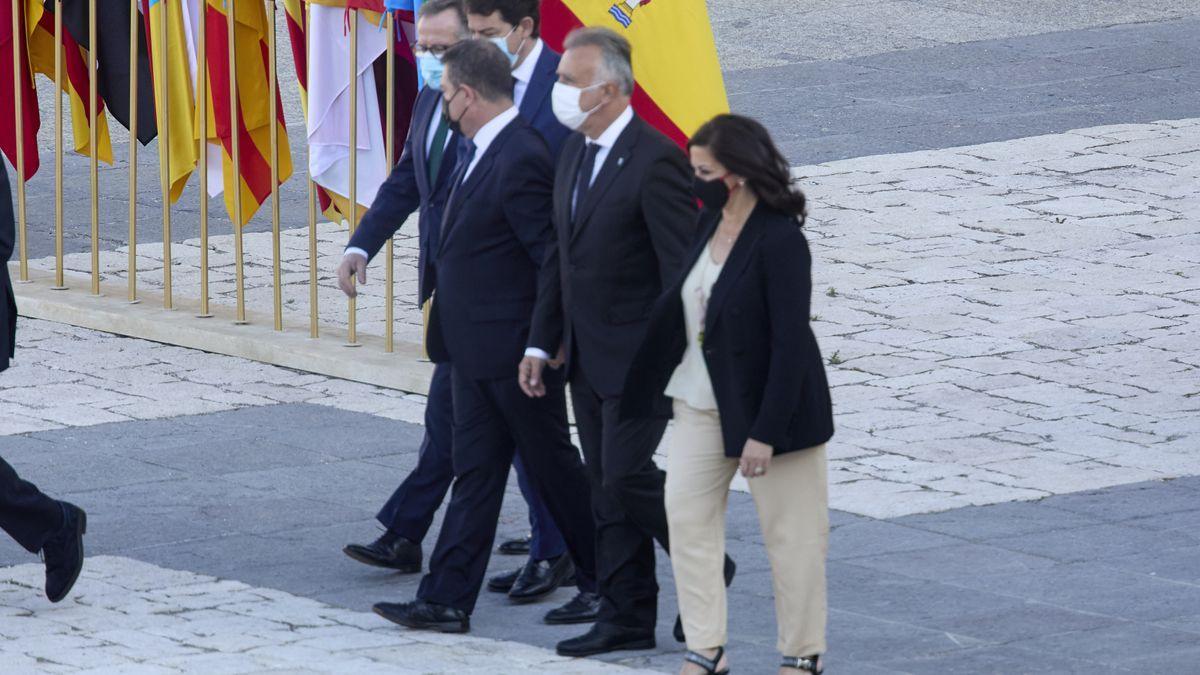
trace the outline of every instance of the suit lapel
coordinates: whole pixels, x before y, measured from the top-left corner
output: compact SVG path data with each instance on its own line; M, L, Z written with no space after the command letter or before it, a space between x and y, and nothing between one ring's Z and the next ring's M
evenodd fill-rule
M469 198L474 191L486 177L493 167L496 157L512 132L514 126L519 120L519 118L506 126L491 143L470 174L462 184L453 188L449 198L444 219L439 250L445 247L446 242L453 236L457 228L452 226L462 206Z
M705 333L710 334L722 310L731 288L745 270L752 258L757 241L762 233L759 214L762 207L760 203L752 213L732 249L713 287L705 314ZM714 220L711 233L705 239L705 247L720 221L719 213Z
M557 202L559 222L563 225L564 230L569 237L573 237L576 227L571 218L571 209L574 190L574 179L578 174L586 146L586 142L579 142L583 137L577 134L570 141L572 148L563 152L562 162L566 162L567 172L556 183L556 188L559 192L559 198Z
M412 133L414 134L413 143L414 152L413 154L418 180L425 182L423 194L428 194L436 178L428 175L428 157L427 139L433 111L436 107L436 97L441 95L426 86L418 98L415 112L416 120Z
M543 104L551 91L553 83L556 79L556 67L554 63L554 55L548 45L544 44L533 74L528 85L520 107L521 116L531 122L535 119L539 111L543 109Z
M635 116L613 145L600 171L588 192L582 204L577 205L573 238L581 232L592 213L601 202L605 193L624 167L628 163L640 132L641 120ZM578 175L578 163L574 174Z

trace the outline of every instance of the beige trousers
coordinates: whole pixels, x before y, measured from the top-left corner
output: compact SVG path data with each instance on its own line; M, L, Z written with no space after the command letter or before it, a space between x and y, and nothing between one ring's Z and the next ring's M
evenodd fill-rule
M716 411L699 411L676 399L674 425L668 451L666 486L666 504L671 546L671 559L688 649L712 649L727 643L727 605L723 574L725 547L725 515L730 484L738 468L738 459L725 457L719 417ZM825 445L774 457L766 474L748 481L755 502L772 570L779 649L783 656L805 656L824 653L827 609L825 566L828 543L828 501Z

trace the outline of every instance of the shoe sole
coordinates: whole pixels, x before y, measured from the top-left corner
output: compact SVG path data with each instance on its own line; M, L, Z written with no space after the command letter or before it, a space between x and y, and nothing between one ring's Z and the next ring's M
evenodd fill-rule
M61 595L57 597L48 598L51 603L57 603L66 598L69 594L78 579L82 569L84 557L83 543L82 538L86 534L87 526L86 512L80 509L79 520L76 536L79 552L79 563L75 568Z
M386 615L377 608L373 608L374 613L391 622L400 625L413 629L422 630L430 630L442 633L460 634L469 632L469 624L465 626L457 622L451 623L426 623L408 622Z
M556 653L560 656L578 658L586 657L620 651L652 650L656 648L656 642L653 638L645 640L627 643L605 649L573 651L565 651L561 649L556 649Z
M543 618L543 623L547 625L568 625L587 624L596 623L598 616L566 620L551 620Z
M422 565L393 565L358 553L347 548L342 549L347 556L358 562L374 567L393 570L403 574L410 574L422 572Z

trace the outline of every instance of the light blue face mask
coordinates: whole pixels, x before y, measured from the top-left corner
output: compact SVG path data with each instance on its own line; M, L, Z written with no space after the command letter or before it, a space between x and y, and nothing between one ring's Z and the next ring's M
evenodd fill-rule
M444 65L440 57L430 54L424 54L417 57L419 71L425 86L436 89L440 88L441 80L444 69Z
M525 42L524 38L518 46L516 54L508 49L508 39L516 29L515 25L506 36L500 36L488 38L488 40L500 48L501 52L510 60L510 67L515 65L519 57L519 53Z

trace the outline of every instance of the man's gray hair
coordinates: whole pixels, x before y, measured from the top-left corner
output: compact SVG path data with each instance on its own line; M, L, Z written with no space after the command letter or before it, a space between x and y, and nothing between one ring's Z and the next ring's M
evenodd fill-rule
M464 3L460 0L428 0L419 7L417 14L417 19L435 16L447 11L453 11L458 19L460 36L465 38L469 36L468 23Z
M632 49L628 40L611 29L600 27L588 27L574 30L570 33L565 42L565 49L571 49L590 46L598 48L602 56L600 73L604 80L616 83L624 95L633 95L635 81L632 66Z

